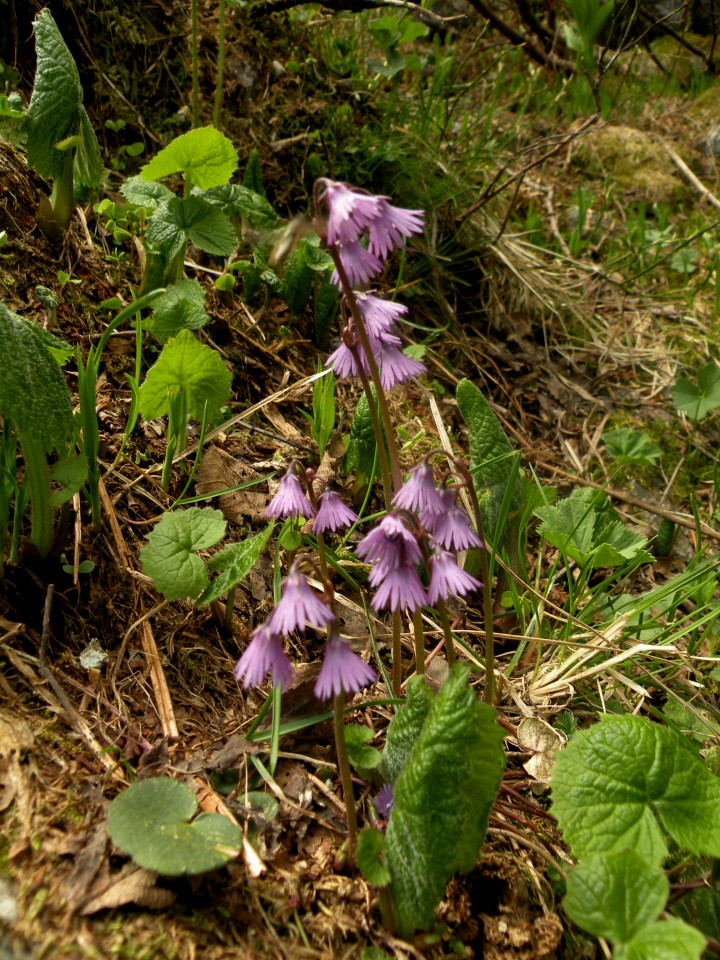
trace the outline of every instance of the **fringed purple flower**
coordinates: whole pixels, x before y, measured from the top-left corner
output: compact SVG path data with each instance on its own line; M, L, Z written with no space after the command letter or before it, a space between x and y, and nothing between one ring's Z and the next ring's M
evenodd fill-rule
M372 221L380 215L378 197L350 188L343 183L321 178L318 182L320 198L324 200L328 211L327 238L328 244L356 242Z
M405 239L415 233L422 233L424 221L424 212L420 210L411 210L392 206L385 198L380 198L379 211L381 215L374 217L369 226L369 249L380 258L386 259L393 247L400 247Z
M380 817L387 819L392 811L394 801L393 796L393 790L390 784L386 783L380 789L373 800L374 805Z
M239 683L242 679L245 689L257 686L264 682L269 672L272 674L273 684L286 689L291 685L292 673L290 662L283 648L280 636L271 630L267 624L262 624L253 631L251 640L234 669L234 674Z
M457 504L455 497L452 495L451 503L442 515L432 515L421 512L421 521L428 531L439 544L446 549L457 552L475 547L482 548L482 541L472 529L469 518L464 509ZM447 494L443 493L443 500L448 500Z
M383 265L379 258L355 241L338 245L339 257L351 286L362 286L366 284L375 276L381 272ZM342 287L341 282L336 269L331 276L331 281L335 286Z
M271 518L277 519L302 517L307 518L314 516L315 511L305 493L295 470L293 463L280 481L277 492L266 507L266 515Z
M330 607L322 601L318 595L309 585L305 577L297 568L297 564L293 563L285 580L281 598L267 622L270 629L280 636L285 635L297 629L304 634L307 622L314 628L326 627L335 621L335 616Z
M426 368L422 363L404 354L396 345L383 346L379 353L374 355L380 370L380 378L383 389L387 390L425 372Z
M396 322L408 313L408 308L404 305L382 299L369 293L361 293L356 293L357 304L362 316L369 336L381 337L383 333L393 333Z
M404 566L388 570L382 578L373 598L372 604L375 610L388 609L392 611L402 611L407 609L412 612L428 602L426 591L414 566Z
M345 503L337 492L329 489L323 492L319 499L319 505L317 514L313 521L313 533L324 533L329 530L333 532L351 527L358 519L357 513Z
M424 521L426 515L437 517L445 513L447 508L443 498L435 485L432 468L424 459L411 473L409 478L395 496L392 502L394 507L418 512Z
M392 206L385 197L371 195L340 183L323 178L317 181L318 197L324 201L328 212L327 235L328 245L339 244L344 246L356 242L368 231L369 235L369 253L384 260L393 248L401 246L405 238L423 230L424 211L404 209Z
M355 693L375 680L377 676L375 671L351 650L349 643L342 639L336 630L331 630L328 635L323 663L313 691L318 699L325 700L343 694Z
M356 545L355 554L370 563L377 563L382 569L387 570L399 567L412 566L420 562L422 555L415 536L401 517L393 513L389 513Z
M430 581L427 593L428 604L435 606L439 599L447 599L450 595L463 596L483 586L478 580L463 570L458 564L454 554L448 551L438 548L433 553L430 560Z

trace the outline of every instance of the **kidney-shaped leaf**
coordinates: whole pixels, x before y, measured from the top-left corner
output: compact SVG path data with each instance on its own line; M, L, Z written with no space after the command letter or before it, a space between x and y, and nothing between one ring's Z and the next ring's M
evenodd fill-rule
M553 811L575 856L581 859L596 853L632 849L649 862L660 864L668 853L662 826L683 849L695 854L720 855L720 823L716 814L720 807L720 781L712 775L687 739L671 730L639 717L608 717L588 730L576 734L566 748L559 754L552 779Z
M598 854L580 862L570 873L567 880L567 893L564 903L565 909L572 920L589 933L616 942L625 943L658 918L665 905L669 892L669 882L661 866L650 864L634 851L626 850L612 854Z
M182 330L178 335L167 342L155 364L151 367L140 389L140 411L146 419L167 415L169 408L169 397L178 395L182 390L186 393L188 414L197 420L202 420L205 403L207 402L207 418L210 422L217 416L222 405L229 399L231 375L216 351L198 341L190 330Z
M198 803L194 793L180 782L167 778L155 778L136 783L115 798L110 805L107 826L111 840L119 849L128 854L143 868L171 876L198 874L219 868L237 855L242 846L242 832L232 821L218 814L203 813L196 817Z
M205 189L227 184L238 164L238 155L230 140L214 127L208 126L192 130L176 138L141 169L140 174L144 180L157 180L179 172L195 186Z
M168 600L195 598L208 584L207 567L196 551L213 546L223 537L227 524L219 510L194 507L186 510L166 512L148 536L148 541L141 551L142 571L152 579L155 586Z
M670 918L652 924L644 929L628 944L617 948L614 953L615 960L700 960L706 945L705 937L696 929L677 919Z

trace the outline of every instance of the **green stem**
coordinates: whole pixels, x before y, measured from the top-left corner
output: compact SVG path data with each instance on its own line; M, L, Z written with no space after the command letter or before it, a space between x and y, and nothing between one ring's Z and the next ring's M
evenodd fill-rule
M226 604L224 622L224 626L228 633L232 631L233 624L234 604L237 588L237 584L228 589Z
M359 376L366 396L377 444L377 450L383 487L386 510L390 511L392 506L393 488L382 426L378 414L378 410L376 402L376 394L374 394L369 381L362 367L358 364Z
M73 208L73 172L74 150L71 146L64 152L62 175L54 180L51 198L51 203L56 224L63 232L67 230L71 220Z
M219 125L223 88L225 49L225 0L219 0L219 20L218 43L218 70L215 97L213 120L213 126L217 129Z
M195 128L199 127L199 78L198 55L198 13L197 0L191 0L191 32L192 54L192 104L193 126Z
M100 359L105 348L112 334L123 322L142 310L146 308L166 290L159 288L148 293L129 304L120 311L110 323L101 337L95 352L96 377L99 370Z
M415 657L415 668L418 675L424 676L425 672L425 638L421 610L417 607L412 613L414 635Z
M399 610L395 610L392 614L392 620L393 638L392 642L393 690L396 697L402 698L402 644L401 640L402 630L401 614Z
M445 639L446 657L449 668L452 668L456 660L455 647L454 641L449 621L446 604L444 600L438 598L436 608Z
M343 789L348 827L348 861L354 865L357 840L357 818L352 779L344 731L345 697L341 694L334 697L334 729L338 767Z

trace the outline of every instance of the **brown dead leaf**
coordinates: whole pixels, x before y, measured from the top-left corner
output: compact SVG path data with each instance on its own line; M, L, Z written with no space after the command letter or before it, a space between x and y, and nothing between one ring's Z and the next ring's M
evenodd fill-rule
M105 858L108 838L105 823L98 824L85 835L80 849L75 856L72 872L62 882L60 886L60 896L67 901L70 910L74 911L87 898L92 885L96 882Z
M12 753L20 753L30 750L34 743L34 736L30 727L24 719L16 713L0 710L0 756L7 757Z
M536 717L527 717L521 721L517 728L517 738L520 745L523 749L532 751L533 755L523 765L527 773L536 780L543 781L549 781L554 767L556 754L566 744L566 738L557 730L545 721Z
M196 493L204 494L233 487L257 478L262 475L255 470L217 446L206 448L201 458L196 485ZM255 487L220 496L219 506L227 521L240 525L248 522L264 522L268 496L266 492L259 492Z
M96 913L101 910L114 908L132 903L151 909L162 909L173 903L176 897L172 891L156 887L157 874L128 863L121 871L98 884L96 889L80 910L81 915L86 916Z

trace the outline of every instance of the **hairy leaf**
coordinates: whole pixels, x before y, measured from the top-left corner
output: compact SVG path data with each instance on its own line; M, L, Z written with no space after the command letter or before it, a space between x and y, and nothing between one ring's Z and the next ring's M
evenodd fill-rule
M716 815L720 805L720 781L710 773L687 739L672 730L635 716L609 717L587 730L576 734L567 747L558 757L552 780L553 811L574 854L581 859L596 853L631 849L651 863L660 864L668 853L664 830L683 848L693 853L720 856L720 824Z
M382 766L383 775L387 783L394 784L402 771L423 727L433 703L433 697L422 676L415 676L408 681L406 693L406 701L392 720L387 730L385 746L383 751Z
M44 451L49 454L53 449L62 450L71 437L73 428L71 398L62 372L50 351L51 344L66 348L63 344L37 324L13 314L4 304L0 302L0 367L3 371L0 377L0 414L13 422L20 435L27 434L40 442Z
M186 393L188 414L196 420L202 420L205 402L207 402L207 417L210 422L217 416L222 405L229 399L231 375L216 351L196 340L191 330L184 330L166 343L157 361L150 369L140 389L140 411L146 419L167 415L169 408L169 396L177 396L182 390Z
M186 510L166 512L148 536L147 543L140 551L143 572L152 579L155 586L168 600L195 598L208 586L208 575L205 562L197 555L197 551L211 547L221 540L225 533L226 523L221 512L217 509L192 507Z
M502 746L503 732L495 720L495 712L479 701L468 683L468 672L457 664L432 704L420 734L394 786L394 804L386 835L386 863L392 878L390 888L396 908L400 936L407 938L418 928L426 928L432 923L434 907L443 895L446 882L455 871L469 871L475 863L486 831L489 814L497 792L505 762Z
M141 168L140 175L144 180L157 180L179 173L194 186L204 189L216 187L228 183L238 164L238 155L230 140L214 127L208 126L193 130L179 136Z
M107 829L113 843L145 869L171 876L198 874L219 868L237 855L242 847L242 833L235 823L220 814L202 813L197 817L198 802L194 793L185 785L169 778L160 777L144 780L129 787L112 801L108 812Z
M121 195L131 203L153 210L157 208L161 203L169 201L174 196L168 187L163 184L154 181L146 182L140 176L135 176L124 181L120 188Z
M65 160L63 151L57 149L57 145L79 134L80 140L76 153L75 180L89 186L96 186L102 178L102 168L100 148L83 105L83 93L76 64L48 8L40 12L34 26L36 39L37 65L34 87L24 125L27 136L28 163L46 180L61 177Z
M174 197L168 201L161 203L149 219L146 234L146 240L151 247L158 250L168 262L181 250L184 243L189 239L206 252L221 256L229 256L237 245L237 238L233 227L221 212L199 197L192 197L185 199Z

